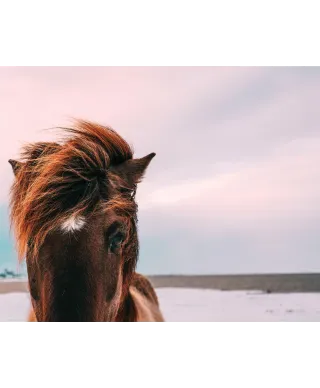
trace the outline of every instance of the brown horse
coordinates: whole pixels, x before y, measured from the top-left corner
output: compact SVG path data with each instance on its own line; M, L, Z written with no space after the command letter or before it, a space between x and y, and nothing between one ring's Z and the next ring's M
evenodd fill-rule
M28 321L163 321L156 293L147 279L135 272L138 257L137 206L135 199L136 188L155 154L150 154L140 159L133 159L133 151L124 139L111 129L94 123L78 120L72 128L62 128L66 136L58 143L32 143L23 148L20 162L10 160L15 176L15 181L11 190L11 219L15 232L20 260L26 256L29 289L33 308L29 316Z

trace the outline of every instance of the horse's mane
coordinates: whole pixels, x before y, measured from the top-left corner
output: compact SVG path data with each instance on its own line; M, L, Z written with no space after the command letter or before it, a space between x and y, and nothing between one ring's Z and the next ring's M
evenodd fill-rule
M49 232L52 231L72 216L79 216L94 209L98 202L102 200L109 201L108 194L109 187L107 169L112 166L133 158L133 151L126 141L110 128L78 119L71 128L60 128L63 132L64 136L62 141L58 143L34 143L26 145L22 150L21 157L21 164L11 191L11 221L16 234L19 258L23 258L26 252L28 244L32 244L33 252L36 253ZM135 209L127 199L120 197L113 199L113 203L120 208L127 206L130 212Z

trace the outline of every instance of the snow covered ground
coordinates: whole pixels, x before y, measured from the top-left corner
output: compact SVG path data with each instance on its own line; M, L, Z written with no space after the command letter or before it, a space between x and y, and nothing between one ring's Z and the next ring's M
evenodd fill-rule
M251 322L258 321L320 321L320 293L280 294L266 294L259 291L223 291L209 290L187 289L168 289L158 289L157 291L164 314L168 321L195 321L202 322L223 321L236 322L247 321Z
M248 321L320 321L320 294L265 294L260 292L200 290L196 289L163 288L157 290L162 310L166 320L178 322L189 321L207 322L220 321L233 321L237 322ZM25 293L12 293L0 295L0 321L25 321L27 316L29 307L29 296Z

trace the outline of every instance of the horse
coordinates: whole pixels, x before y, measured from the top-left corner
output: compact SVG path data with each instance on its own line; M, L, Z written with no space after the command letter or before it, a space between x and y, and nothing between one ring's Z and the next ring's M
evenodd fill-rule
M26 261L31 308L27 321L32 322L164 322L156 292L148 279L136 271L139 249L136 191L155 153L139 158L133 158L133 150L125 140L112 128L84 120L76 120L70 127L59 127L63 135L57 142L36 142L25 145L22 149L19 160L9 160L15 176L10 193L10 215L15 234L19 259Z

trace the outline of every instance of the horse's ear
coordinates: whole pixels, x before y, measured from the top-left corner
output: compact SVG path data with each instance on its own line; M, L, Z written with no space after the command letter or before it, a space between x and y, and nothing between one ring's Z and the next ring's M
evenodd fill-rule
M10 159L9 162L12 167L15 177L16 176L18 172L22 165L22 163L18 161Z
M115 166L110 169L113 178L120 177L129 187L133 187L138 184L142 180L148 166L156 154L152 153L140 159L132 159L122 163L119 165ZM113 184L117 185L116 179L112 179ZM120 181L119 184L120 186Z

